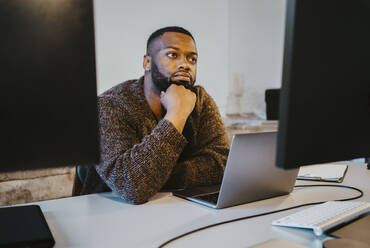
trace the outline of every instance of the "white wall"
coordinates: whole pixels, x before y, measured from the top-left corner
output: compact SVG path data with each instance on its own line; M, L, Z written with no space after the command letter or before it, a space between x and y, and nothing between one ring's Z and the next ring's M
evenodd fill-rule
M263 116L265 108L264 101L264 89L280 87L281 83L282 58L285 6L285 0L189 0L185 1L173 0L138 0L134 1L124 0L94 0L96 35L98 94L123 81L143 76L142 59L145 52L147 38L153 31L164 26L177 25L182 26L190 31L195 37L199 55L197 83L203 85L215 100L223 115L227 112L254 112ZM239 83L238 92L241 105L236 106L238 97L232 95L235 83Z
M224 109L226 105L226 94L228 87L228 72L227 68L228 62L228 0L189 0L185 1L173 0L159 0L155 1L145 0L94 0L97 58L98 90L99 94L117 84L123 81L143 76L142 59L146 49L146 41L150 34L157 29L166 26L178 25L188 29L193 35L196 41L199 55L197 79L197 84L203 85L216 101L219 107Z
M229 53L229 76L230 81L229 88L230 97L229 98L228 112L234 112L239 111L243 113L253 112L261 116L265 116L265 112L264 93L266 88L279 88L281 84L284 33L285 25L285 0L229 0L229 44L230 48ZM235 87L239 95L233 96ZM240 107L236 100L240 97Z

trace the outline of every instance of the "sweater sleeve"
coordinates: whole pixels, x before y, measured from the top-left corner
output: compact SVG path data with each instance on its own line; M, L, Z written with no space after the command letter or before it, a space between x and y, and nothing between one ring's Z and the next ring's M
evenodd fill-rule
M198 110L200 115L199 117L200 121L198 130L194 130L197 132L197 140L194 148L191 154L185 159L177 163L168 182L165 187L168 188L189 188L199 186L217 184L221 183L226 162L229 151L229 144L224 124L215 102L207 92L202 87L198 92L201 100L200 107Z
M145 136L141 141L137 139L136 131L125 119L124 115L125 111L119 108L117 104L106 98L101 98L98 103L99 108L101 163L95 166L99 175L110 188L121 196L125 200L130 203L137 204L145 203L147 200L161 189L168 179L176 162L184 148L187 142L184 136L178 132L174 126L166 120L161 120L149 135Z

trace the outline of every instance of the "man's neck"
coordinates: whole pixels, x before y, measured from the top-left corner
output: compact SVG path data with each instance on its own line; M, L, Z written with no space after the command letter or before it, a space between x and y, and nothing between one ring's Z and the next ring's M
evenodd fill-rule
M160 102L160 96L158 92L156 90L153 83L151 78L150 75L145 75L144 80L144 94L147 102L150 108L156 117L158 121L162 119L163 117L163 113L162 106Z

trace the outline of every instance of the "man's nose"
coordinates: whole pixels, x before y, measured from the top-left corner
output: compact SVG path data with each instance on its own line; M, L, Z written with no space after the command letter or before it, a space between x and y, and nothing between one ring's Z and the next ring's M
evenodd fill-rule
M181 57L178 63L178 69L180 70L184 70L188 71L190 68L187 60L185 59L187 58Z

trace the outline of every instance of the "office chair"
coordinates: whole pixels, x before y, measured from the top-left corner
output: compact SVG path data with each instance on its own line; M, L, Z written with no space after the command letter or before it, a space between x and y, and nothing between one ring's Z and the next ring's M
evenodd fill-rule
M86 178L88 169L88 166L81 165L77 165L75 168L75 174L73 187L72 192L72 196L76 196L80 195L81 190Z
M83 183L85 181L87 174L88 167L86 166L81 165L77 165L76 167L77 175L81 183Z
M266 89L265 93L266 113L266 119L269 120L278 120L279 118L279 105L280 93L280 89Z

